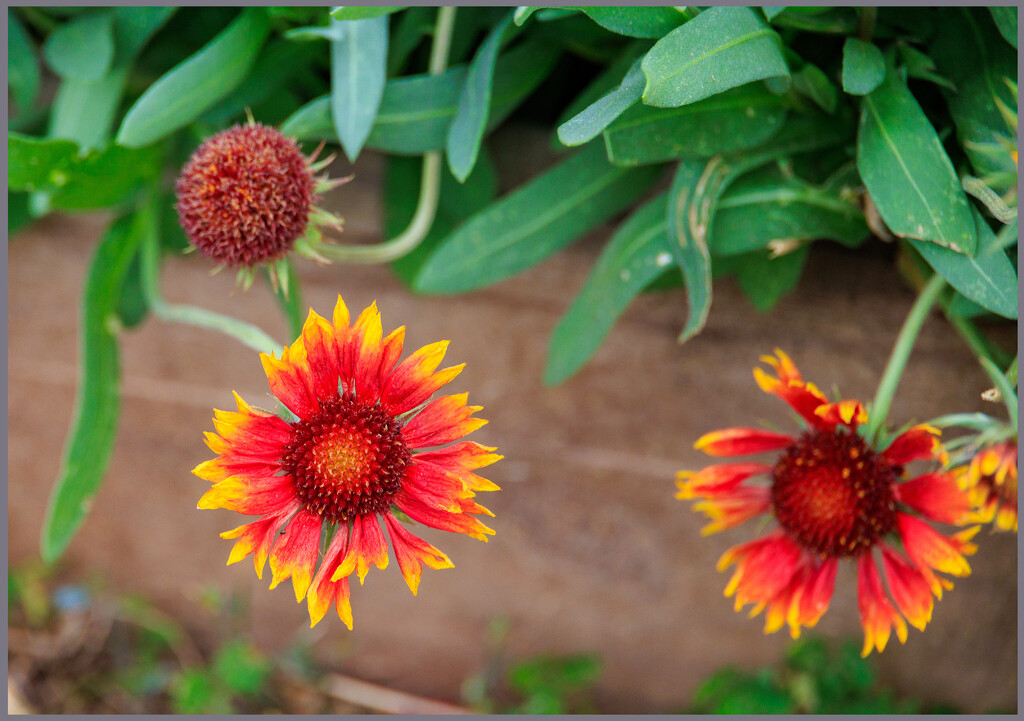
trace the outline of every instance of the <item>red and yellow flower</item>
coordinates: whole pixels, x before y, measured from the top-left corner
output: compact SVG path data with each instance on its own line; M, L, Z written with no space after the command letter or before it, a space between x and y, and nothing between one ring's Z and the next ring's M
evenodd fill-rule
M311 310L300 337L279 356L260 354L271 390L290 414L287 418L250 406L235 394L238 411L215 411L215 433L206 433L207 444L218 456L199 465L193 472L214 484L200 499L198 508L224 508L259 518L220 535L236 540L227 563L236 563L252 553L259 578L269 559L273 588L290 577L298 602L307 599L312 625L317 624L333 604L344 623L352 628L348 578L354 571L362 584L371 564L383 570L388 564L388 546L382 522L402 575L416 595L423 565L437 569L453 566L447 555L405 528L403 518L482 540L494 532L476 517L493 514L474 500L477 491L498 491L497 486L474 472L502 458L491 448L461 439L487 422L472 415L481 407L467 405L467 393L430 398L461 371L464 364L436 371L446 351L447 340L425 346L398 364L404 337L404 326L383 337L380 315L374 303L350 325L349 311L339 295L331 323Z
M967 466L958 468L956 474L959 486L968 493L971 505L974 509L970 522L993 523L1000 530L1018 532L1017 467L1017 444L1014 439L996 443L978 452Z
M760 388L785 400L806 422L806 428L797 436L750 428L733 428L707 433L694 446L712 456L727 457L773 452L776 458L772 463L736 462L713 465L698 472L680 471L677 498L697 500L693 508L712 520L701 532L705 535L736 526L751 518L772 515L778 526L767 535L728 550L719 561L719 570L737 566L724 594L735 597L736 610L752 602L752 616L766 610L766 634L788 625L794 638L803 627L813 627L829 607L839 562L847 558L857 563L859 616L865 633L863 655L883 650L893 630L902 644L907 636L907 623L922 631L931 617L934 600L953 584L936 572L962 577L971 573L966 557L977 549L970 541L978 527L946 536L934 529L929 520L958 525L969 520L969 501L948 472L930 472L907 480L904 466L913 461L946 460L936 429L920 424L900 434L884 449L873 448L856 430L868 420L864 407L856 400L829 401L813 384L805 381L786 353L776 350L776 357L762 357L774 370L774 376L757 367L753 373ZM768 483L747 482L757 477L767 477Z

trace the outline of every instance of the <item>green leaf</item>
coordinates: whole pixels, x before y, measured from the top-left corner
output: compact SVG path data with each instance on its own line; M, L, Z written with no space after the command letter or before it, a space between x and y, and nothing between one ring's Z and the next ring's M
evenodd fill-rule
M82 80L68 77L62 81L55 94L51 112L50 137L75 141L83 152L99 148L107 144L123 95L128 75L128 68L117 68L98 80Z
M609 160L614 164L627 166L661 162L682 157L705 157L755 146L766 141L782 128L786 113L786 100L769 92L759 84L730 90L698 102L676 108L653 108L639 104L630 108L603 132Z
M182 670L173 680L169 689L172 706L175 713L182 714L229 714L233 712L230 698L227 691L215 686L211 681L205 669L195 668Z
M114 55L113 18L111 11L102 11L81 16L58 27L47 38L43 46L43 55L50 66L61 78L72 78L80 80L98 80L110 70Z
M886 75L886 67L885 60L880 50L873 44L854 38L847 38L843 47L842 84L845 92L856 95L867 95L876 89L883 81Z
M631 106L640 100L646 80L641 68L641 58L637 58L628 70L619 85L559 126L557 131L559 140L566 146L582 145L597 136Z
M33 43L31 39L12 10L8 8L8 82L14 100L19 109L23 112L31 106L38 92L40 83L40 70Z
M420 45L425 37L431 37L433 30L433 20L437 10L429 7L420 6L410 8L398 17L389 39L389 54L387 66L387 77L394 77L399 75L409 57Z
M80 328L80 372L75 407L56 482L50 497L42 530L41 547L43 558L50 563L60 556L83 521L102 482L115 440L120 401L119 386L120 373L116 323L116 312L124 277L142 235L140 216L122 216L111 225L94 252L84 287Z
M706 235L709 219L698 212L702 201L701 180L706 169L704 161L680 161L674 176L667 204L667 229L672 253L683 275L688 301L688 318L678 339L681 344L701 331L707 320L712 299L711 262Z
M838 93L835 87L829 80L826 74L816 66L810 63L805 63L798 72L794 73L792 80L794 90L808 97L821 108L829 113L835 112L838 98Z
M754 10L746 7L712 7L659 40L643 59L642 67L648 82L642 97L645 104L661 107L672 107L694 102L746 83L773 77L789 77L788 67L782 55L779 37Z
M8 211L8 218L7 222L9 239L18 231L28 226L34 219L29 210L29 201L27 193L13 192L9 190L7 207Z
M871 234L855 197L845 197L840 193L813 186L797 178L786 178L773 166L748 174L737 181L725 191L718 203L712 231L711 253L716 256L740 254L767 247L774 242L792 242L831 239L850 246L857 246Z
M988 8L999 32L1006 41L1016 49L1018 46L1018 8L1015 6L999 6Z
M1017 95L1006 83L1017 78L1017 54L1001 40L987 13L983 9L951 8L941 10L939 31L929 53L941 73L955 85L956 91L943 90L962 147L977 175L982 178L1000 194L1017 188L1017 166L1011 153L1016 147L1016 118L1006 118L1005 111L1017 112Z
M908 44L901 44L899 48L901 57L907 72L908 77L927 80L955 92L956 88L950 81L934 72L936 66L930 57Z
M741 289L759 312L767 312L787 293L795 288L802 274L811 247L804 245L789 253L776 257L762 251L751 253L742 257L742 261L733 270L737 282Z
M896 72L891 71L882 85L863 99L857 142L857 168L881 216L896 235L930 241L973 256L977 240L968 202L950 161L933 127L903 80Z
M135 328L147 318L149 310L142 283L140 254L136 252L133 256L125 275L117 305L116 314L122 326L127 329Z
M115 49L114 67L119 67L129 63L176 12L177 7L140 7L120 6L113 9Z
M393 153L416 155L445 148L448 129L456 112L457 100L467 73L467 66L456 66L438 75L418 75L389 81L386 85L374 128L367 142L369 147ZM492 106L488 121L488 129L495 127L535 88L546 78L558 56L558 50L545 42L524 42L498 58L492 95ZM335 133L330 121L329 98L324 97L310 102L282 124L281 132L303 140L335 140Z
M999 248L996 236L978 211L972 207L973 221L977 229L979 245L977 253L971 257L925 242L911 239L911 244L933 268L938 273L954 288L971 301L1003 317L1014 319L1018 318L1018 283L1017 274L1005 251Z
M542 691L563 691L569 688L584 686L592 683L597 679L601 668L599 659L591 655L576 655L553 657L544 656L521 663L508 671L508 682L516 690L525 695L532 695Z
M455 116L448 130L446 149L447 160L451 172L460 182L464 182L474 167L486 126L491 104L491 92L497 56L503 40L510 34L512 15L510 12L491 32L481 45L469 66L467 75L458 100Z
M14 190L40 191L50 194L50 202L53 207L69 210L106 207L122 202L144 182L156 176L160 168L159 147L137 150L111 146L102 151L94 151L79 157L77 145L65 140L40 140L9 132L8 141L8 187Z
M785 10L786 10L786 6L761 6L766 19L770 22L777 16Z
M213 672L233 693L249 697L259 694L263 689L271 671L270 661L254 646L246 641L234 640L226 643L218 650L211 664Z
M386 15L360 20L331 20L331 30L334 37L331 43L332 116L337 134L349 162L355 162L373 127L384 91L388 40L388 19Z
M270 29L268 17L261 8L244 9L233 22L198 52L170 70L147 89L126 114L118 132L117 141L121 146L136 147L148 145L183 127L199 116L238 85L248 73Z
M405 9L405 6L350 6L346 7L337 7L333 9L330 14L333 19L341 21L354 21L374 18L391 14L399 11Z
M443 241L427 261L416 279L415 290L425 293L454 293L465 292L489 285L528 268L564 247L594 226L606 220L631 203L655 177L658 167L628 170L608 165L602 147L590 146L476 214Z
M679 26L686 20L686 16L674 7L644 7L582 6L576 8L606 29L621 35L637 38L660 38Z
M667 231L665 208L667 195L662 193L631 214L619 227L600 255L583 288L568 311L559 322L551 338L543 381L549 385L559 384L579 370L597 350L615 322L634 298L673 262Z

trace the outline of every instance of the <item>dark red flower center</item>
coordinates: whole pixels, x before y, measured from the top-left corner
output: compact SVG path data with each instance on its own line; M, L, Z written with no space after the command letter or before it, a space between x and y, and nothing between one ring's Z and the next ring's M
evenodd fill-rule
M803 547L829 557L854 556L870 548L896 525L895 499L893 488L899 470L883 461L857 434L837 429L833 431L807 431L782 454L772 472L772 499L775 516L782 527Z
M299 496L307 508L333 522L346 521L357 516L382 513L389 509L392 499L400 489L411 454L403 439L400 423L377 405L367 405L350 393L322 404L318 413L293 425L295 435L285 451L282 465L285 471L294 478Z
M184 168L176 184L177 206L180 222L191 243L205 255L230 266L250 266L282 257L305 232L314 200L314 179L307 160L295 142L287 138L275 129L258 124L233 127L211 137L197 149Z

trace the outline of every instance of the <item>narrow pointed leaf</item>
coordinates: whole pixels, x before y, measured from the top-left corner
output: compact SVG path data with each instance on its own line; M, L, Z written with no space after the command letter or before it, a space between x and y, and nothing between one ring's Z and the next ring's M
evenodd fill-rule
M979 247L973 258L927 242L911 239L911 244L922 256L948 283L965 297L992 312L1004 317L1014 319L1018 318L1018 282L1016 270L1003 249L999 247L997 238L979 212L972 208L973 221L977 227Z
M62 81L55 94L51 112L50 136L75 141L83 152L105 146L109 140L115 118L123 97L128 72L128 68L118 68L101 78L93 81L68 78Z
M847 38L843 47L842 84L845 92L856 95L865 95L876 89L884 80L886 73L886 63L881 51L873 44L854 38Z
M654 108L643 105L635 105L627 110L603 132L609 160L614 164L628 166L662 162L682 157L706 157L756 146L766 141L782 128L786 113L786 99L768 92L758 84L729 90L697 102L675 108Z
M682 272L688 300L688 316L678 340L681 344L701 331L707 320L712 299L711 260L706 237L708 225L700 220L701 188L700 181L706 170L704 161L688 160L679 163L666 203L666 225L672 253Z
M789 70L781 51L779 37L753 9L745 7L711 7L665 36L647 53L642 64L647 83L643 96L643 103L660 107L673 107L694 102L746 83L773 77L789 79Z
M976 232L967 199L948 157L933 127L903 80L891 70L882 85L863 99L857 142L857 168L879 212L891 230L898 236L929 241L972 256L977 246Z
M359 20L331 20L332 35L331 54L332 115L337 134L346 155L352 163L356 160L373 127L384 91L387 55L388 19L386 15Z
M576 115L558 127L558 138L565 146L574 146L583 144L597 136L631 106L640 100L646 80L641 68L641 59L638 58L627 71L620 84Z
M810 247L806 245L776 258L764 251L753 252L742 258L742 262L737 264L733 270L733 274L740 288L759 312L767 312L787 293L795 288L802 274L809 252Z
M440 244L437 250L429 257L415 281L415 290L425 293L460 293L480 288L506 278L536 264L630 204L656 176L657 168L628 170L608 165L601 146L590 146L502 198L468 220Z
M467 75L460 93L455 116L448 130L446 147L448 164L452 173L460 182L464 182L474 167L486 126L491 105L491 96L496 60L503 40L512 26L511 12L495 27L481 45L469 66Z
M201 50L169 71L148 88L126 114L117 136L117 143L131 148L148 145L185 126L234 89L248 73L270 29L268 18L263 8L250 8L245 10L226 28Z
M1016 49L1018 46L1018 8L1015 6L999 6L988 8L999 32L1006 41Z
M616 321L639 293L674 262L667 232L665 206L667 195L662 193L635 211L618 228L600 255L583 288L554 330L550 343L543 381L552 386L560 383L580 369L598 349Z
M75 407L56 482L50 497L42 530L41 547L43 558L50 562L59 557L81 525L102 482L115 440L120 402L119 386L120 372L119 352L115 329L111 322L116 316L123 280L141 237L140 226L134 217L126 216L113 223L95 251L85 283L80 324L80 371Z

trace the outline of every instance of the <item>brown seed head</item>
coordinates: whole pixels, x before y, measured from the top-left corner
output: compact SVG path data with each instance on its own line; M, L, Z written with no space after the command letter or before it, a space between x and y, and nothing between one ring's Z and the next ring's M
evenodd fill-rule
M253 123L235 127L212 136L197 149L185 166L176 184L177 208L180 222L191 243L205 255L229 266L249 267L283 257L305 232L315 199L313 172L307 159L293 140L287 138L274 128Z

